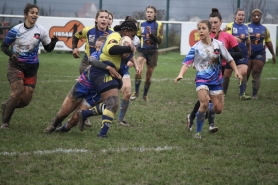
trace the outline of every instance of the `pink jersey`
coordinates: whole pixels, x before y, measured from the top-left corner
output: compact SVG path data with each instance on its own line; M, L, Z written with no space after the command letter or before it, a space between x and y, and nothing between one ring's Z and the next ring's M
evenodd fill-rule
M226 46L227 51L228 49L232 49L234 47L238 45L238 43L236 39L235 40L234 36L225 32L221 31L219 36L218 39L220 41L224 43L225 48ZM215 32L211 32L210 37L213 38L214 38L216 34ZM226 62L223 58L222 65L223 66L227 65L226 64Z

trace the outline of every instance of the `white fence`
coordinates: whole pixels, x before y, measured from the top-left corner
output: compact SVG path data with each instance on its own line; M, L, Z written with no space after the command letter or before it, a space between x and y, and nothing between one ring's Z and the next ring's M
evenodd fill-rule
M61 17L52 17L40 16L37 22L45 27L49 32L50 38L54 35L60 38L56 45L55 50L63 50L68 51L72 50L72 36L76 31L80 30L86 26L90 26L95 25L94 19L88 18ZM167 23L172 24L181 24L181 38L180 51L181 55L186 55L193 44L198 40L198 36L196 28L197 28L197 22L188 22L166 21L160 21L165 24ZM269 29L274 49L276 48L277 32L278 25L272 24L264 24ZM6 15L0 14L0 17L15 18L23 18L23 16L15 15ZM79 41L78 46L82 52L85 48L84 41ZM119 24L124 20L120 19L114 19L112 27ZM268 59L272 57L271 53L267 50L267 55L266 55ZM223 23L221 28L224 28L227 23ZM40 48L43 49L43 47Z

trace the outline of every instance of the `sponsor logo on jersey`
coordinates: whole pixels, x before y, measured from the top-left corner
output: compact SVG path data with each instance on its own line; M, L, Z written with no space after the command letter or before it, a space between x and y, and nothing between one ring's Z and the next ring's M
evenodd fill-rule
M233 33L235 34L239 33L238 32L237 28L233 28Z
M72 38L74 34L78 31L82 30L85 26L79 21L75 20L73 20L66 23L65 26L54 26L50 28L49 33L50 38L52 38L54 35L58 37L59 39L59 41L63 41L66 46L70 48L72 48ZM85 40L79 40L77 47L79 48L80 47L85 43Z

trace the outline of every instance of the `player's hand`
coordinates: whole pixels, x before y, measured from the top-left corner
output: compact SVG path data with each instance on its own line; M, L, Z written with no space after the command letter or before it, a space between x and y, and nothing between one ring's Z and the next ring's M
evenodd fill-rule
M118 79L122 79L122 77L117 71L114 67L109 66L108 65L106 69L109 71L109 72L112 77Z
M272 59L272 63L275 64L276 62L276 56L273 56Z
M141 73L141 69L137 66L135 68L136 74L140 74Z
M243 79L242 75L238 73L235 73L235 76L238 80L239 78L240 84Z
M75 48L72 53L74 58L80 58L79 54L80 52L78 48Z
M184 78L181 76L177 76L179 77L175 78L174 83L175 81L175 84L180 80Z
M51 39L51 42L54 43L58 42L59 40L57 36L56 38L55 34Z
M106 32L101 36L106 37L110 34L107 32Z
M19 61L18 59L19 55L17 53L13 53L11 57L10 58L11 61L14 65L23 66L26 64L24 63Z
M146 27L147 29L148 34L151 34L151 27L149 26Z
M127 63L128 68L129 67L133 67L134 66L133 62L129 61Z

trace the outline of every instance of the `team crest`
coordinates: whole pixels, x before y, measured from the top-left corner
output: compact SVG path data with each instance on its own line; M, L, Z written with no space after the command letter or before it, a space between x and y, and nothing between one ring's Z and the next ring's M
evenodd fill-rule
M40 39L40 34L39 33L35 33L34 36L34 38L39 39Z
M253 28L248 28L249 33L253 33Z

